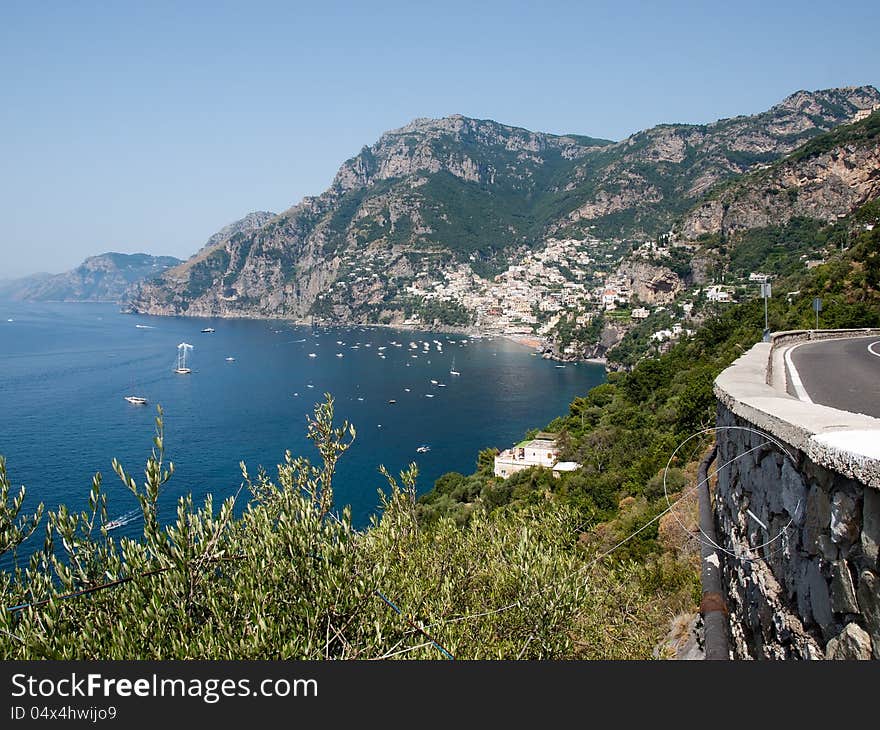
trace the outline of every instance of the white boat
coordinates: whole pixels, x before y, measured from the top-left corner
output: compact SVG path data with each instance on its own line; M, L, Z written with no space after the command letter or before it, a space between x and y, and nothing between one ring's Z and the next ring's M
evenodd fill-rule
M225 358L225 361L230 362L234 362L235 360L235 358L230 356Z
M425 397L429 398L433 398L435 396L432 394L426 394Z
M430 382L435 385L439 384L438 383L438 381L434 379L431 379Z
M426 445L422 445L418 447L417 447L416 451L419 453L425 453L430 451L430 446Z
M457 376L461 374L460 372L455 369L455 358L453 358L453 361L452 366L449 372L452 375Z
M186 365L186 354L188 350L195 349L193 345L183 342L178 345L178 355L177 366L174 371L176 374L189 374L193 371Z
M317 357L316 353L310 353L309 352L308 357L312 358L316 358Z
M147 405L148 403L147 399L143 397L139 396L130 395L123 398L127 401L133 405Z
M336 353L336 357L339 358L340 358L344 357L343 353Z
M204 328L200 331L203 333L214 333L216 329L209 327L205 328Z

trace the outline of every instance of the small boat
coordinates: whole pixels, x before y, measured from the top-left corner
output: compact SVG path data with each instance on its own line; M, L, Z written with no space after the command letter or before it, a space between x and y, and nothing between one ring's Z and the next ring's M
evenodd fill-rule
M444 383L437 383L438 387L444 388L448 386Z
M310 358L315 358L317 357L316 353L309 353L308 356Z
M388 402L390 404L396 404L397 401L394 399L389 399Z
M432 394L426 394L425 397L429 398L433 398L435 396Z
M314 385L312 384L307 384L307 388L312 389L314 388Z
M431 379L430 382L435 385L439 384L438 383L438 381L434 379Z
M336 357L339 358L340 358L344 357L343 353L336 353Z
M105 530L109 531L125 525L127 524L137 517L141 512L138 508L131 511L109 521L104 526Z
M214 333L216 329L209 327L205 328L204 328L200 331L203 333Z
M135 328L144 329L152 329L155 327L151 326L142 324L137 324L136 323Z
M449 372L452 375L457 376L461 374L460 372L455 369L455 358L453 358L453 362L451 368Z
M147 399L143 397L139 396L130 395L123 398L133 405L147 405L148 403Z
M226 362L234 362L235 360L235 358L231 356L227 357L225 359Z
M426 453L430 451L430 446L426 445L422 445L418 447L417 447L416 451L419 453Z
M405 392L411 392L411 389L409 388L404 388Z
M178 357L177 366L174 371L176 374L189 374L193 371L186 365L186 351L194 349L193 345L183 342L178 345Z

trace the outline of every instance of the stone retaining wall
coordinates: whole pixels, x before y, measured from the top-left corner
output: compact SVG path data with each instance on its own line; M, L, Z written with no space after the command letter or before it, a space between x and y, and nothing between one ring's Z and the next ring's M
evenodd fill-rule
M880 564L877 557L880 540L880 465L872 454L851 453L839 445L848 429L863 434L875 430L880 445L880 420L798 401L768 385L768 365L772 360L773 342L757 345L716 379L718 467L715 508L720 546L725 551L722 566L729 602L733 653L739 658L785 658L880 659ZM834 433L835 450L822 447ZM778 338L787 344L797 339L786 333Z

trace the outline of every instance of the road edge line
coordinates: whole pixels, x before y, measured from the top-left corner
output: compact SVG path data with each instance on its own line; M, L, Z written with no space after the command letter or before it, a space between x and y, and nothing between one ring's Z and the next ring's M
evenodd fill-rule
M804 342L787 349L784 354L784 358L788 373L791 379L791 383L794 388L799 400L812 404L813 402L806 390L791 357L791 353Z

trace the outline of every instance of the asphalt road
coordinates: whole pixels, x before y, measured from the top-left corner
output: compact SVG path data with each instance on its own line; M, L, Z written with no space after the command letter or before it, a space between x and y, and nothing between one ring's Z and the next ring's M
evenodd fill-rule
M880 338L875 336L815 342L801 345L790 351L789 378L789 392L803 400L803 390L813 402L851 412L864 414L880 418ZM797 379L790 371L792 363L803 387L799 393L796 385Z

